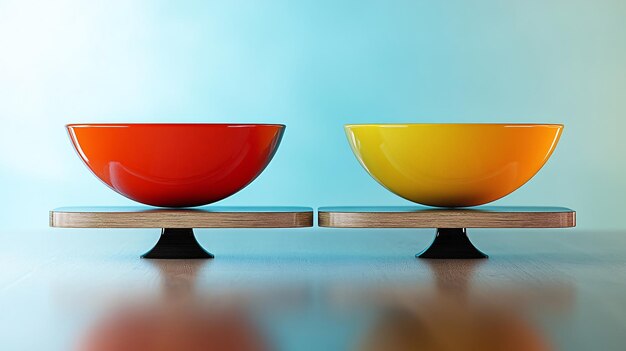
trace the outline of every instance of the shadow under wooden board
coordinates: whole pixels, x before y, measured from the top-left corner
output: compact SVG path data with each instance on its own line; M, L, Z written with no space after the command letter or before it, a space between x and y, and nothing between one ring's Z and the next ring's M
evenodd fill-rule
M58 208L50 211L50 226L61 228L162 228L161 236L155 246L141 257L155 259L179 259L214 258L212 254L204 250L197 241L193 232L193 228L289 228L312 227L313 223L313 209L306 207L214 207L210 206L194 208L176 209L154 208L137 206L139 207L68 207Z
M562 207L500 207L484 206L472 208L452 209L433 208L418 206L407 206L405 207L322 207L318 209L318 226L323 227L348 228L437 228L434 242L426 249L415 256L419 258L448 259L462 259L487 258L488 256L476 248L467 237L466 228L563 228L576 227L576 212L570 209Z

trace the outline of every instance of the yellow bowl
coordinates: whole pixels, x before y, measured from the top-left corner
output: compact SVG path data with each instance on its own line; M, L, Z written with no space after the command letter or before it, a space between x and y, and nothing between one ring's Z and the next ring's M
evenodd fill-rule
M390 191L408 200L425 205L443 207L462 207L475 206L491 202L510 194L531 179L547 161L556 147L564 125L552 124L369 124L365 125L346 125L345 130L353 151L361 164L373 178Z

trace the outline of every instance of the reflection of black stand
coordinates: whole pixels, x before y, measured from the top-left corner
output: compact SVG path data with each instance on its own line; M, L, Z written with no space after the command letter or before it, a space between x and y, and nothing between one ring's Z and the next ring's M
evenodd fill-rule
M435 281L436 288L441 297L444 294L448 296L453 295L465 298L468 294L473 278L474 273L477 267L484 261L480 260L453 260L428 260L426 261Z
M160 292L171 302L175 300L179 301L194 298L196 293L198 277L201 271L211 261L203 260L190 260L186 261L166 260L155 259L148 262L158 270L161 284Z
M214 258L214 255L204 250L194 236L193 229L189 228L164 228L158 241L155 246L141 257L148 259L207 259Z
M487 258L488 256L476 248L468 238L465 228L438 228L434 240L430 246L420 253L415 256L419 258L436 259L474 259Z

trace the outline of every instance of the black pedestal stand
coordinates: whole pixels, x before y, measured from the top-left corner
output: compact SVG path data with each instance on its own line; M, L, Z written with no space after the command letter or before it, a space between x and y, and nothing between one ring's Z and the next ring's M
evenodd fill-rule
M163 228L161 236L155 246L141 257L148 259L209 259L214 258L214 255L204 250L197 241L194 235L192 228Z
M419 258L432 259L474 259L487 258L488 256L476 248L468 238L465 228L438 228L436 234L435 239L429 247L415 256Z

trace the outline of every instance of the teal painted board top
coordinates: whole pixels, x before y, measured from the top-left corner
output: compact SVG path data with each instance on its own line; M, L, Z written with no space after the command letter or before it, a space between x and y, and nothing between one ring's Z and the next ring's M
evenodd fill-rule
M335 212L348 213L357 212L382 213L409 212L461 211L482 212L513 213L525 213L529 212L533 213L548 212L553 213L570 212L574 212L573 210L565 207L526 206L484 206L469 208L443 208L420 206L339 206L335 207L321 207L317 210L320 212Z
M272 206L209 206L189 208L166 208L143 206L86 206L84 207L62 207L54 209L53 212L76 213L82 213L86 212L95 213L139 213L160 211L181 212L190 212L188 211L199 212L226 213L242 213L246 212L265 213L305 212L311 212L314 210L309 207Z

